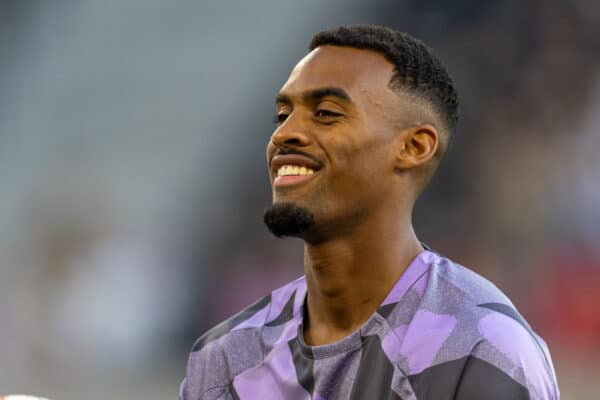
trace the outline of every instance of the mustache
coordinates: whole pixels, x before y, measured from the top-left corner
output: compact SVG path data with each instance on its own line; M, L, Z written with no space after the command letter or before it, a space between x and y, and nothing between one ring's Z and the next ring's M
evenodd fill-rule
M312 160L316 163L321 164L320 160L319 160L312 155L306 152L299 150L295 149L281 148L277 148L277 149L273 155L273 157L279 155L300 155L308 158Z

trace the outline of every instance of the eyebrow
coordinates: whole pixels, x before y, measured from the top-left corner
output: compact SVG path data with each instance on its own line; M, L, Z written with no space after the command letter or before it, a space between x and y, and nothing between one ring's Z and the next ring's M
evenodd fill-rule
M321 100L327 97L335 97L349 104L353 104L352 100L348 93L344 89L337 87L323 87L309 90L302 94L303 101L309 101L316 102ZM279 93L276 98L275 103L292 103L290 97L284 94Z

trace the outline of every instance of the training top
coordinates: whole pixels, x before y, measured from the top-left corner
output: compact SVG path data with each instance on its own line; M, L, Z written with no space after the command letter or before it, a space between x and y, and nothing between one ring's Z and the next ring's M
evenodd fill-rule
M476 273L429 250L423 250L411 263L374 314L355 332L337 342L319 346L309 346L304 342L302 325L307 291L306 280L304 276L276 290L205 333L193 346L188 363L186 376L181 385L180 396L182 400L228 400L232 399L289 400L380 399L485 400L560 399L555 373L547 346L517 311L508 298L493 284Z

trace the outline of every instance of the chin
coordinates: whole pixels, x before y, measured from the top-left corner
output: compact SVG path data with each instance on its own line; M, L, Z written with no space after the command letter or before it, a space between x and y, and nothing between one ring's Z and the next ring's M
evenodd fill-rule
M313 228L315 224L315 219L313 213L307 208L296 203L290 202L276 201L272 206L266 209L263 217L263 221L272 234L279 238L288 237L288 236L301 238Z

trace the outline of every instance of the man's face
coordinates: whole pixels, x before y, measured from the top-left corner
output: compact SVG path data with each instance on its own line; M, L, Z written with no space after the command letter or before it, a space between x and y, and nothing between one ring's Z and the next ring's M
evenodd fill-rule
M321 235L334 234L336 230L351 226L391 201L391 178L394 174L392 140L400 96L387 86L393 73L393 65L379 53L346 47L323 46L314 50L298 63L281 89L276 102L278 124L267 146L267 154L274 204L290 204L307 210L314 216L316 233Z

